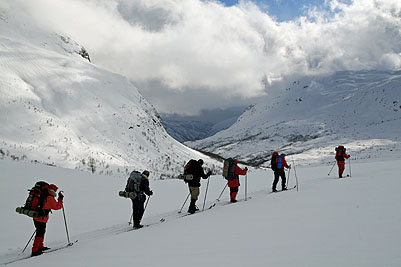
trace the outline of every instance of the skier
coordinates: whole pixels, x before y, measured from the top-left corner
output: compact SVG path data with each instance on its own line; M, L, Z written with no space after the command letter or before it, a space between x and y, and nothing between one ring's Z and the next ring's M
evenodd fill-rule
M238 160L234 158L233 160L235 165L234 174L234 179L228 180L227 184L230 189L230 202L233 203L237 202L236 197L240 185L239 180L239 175L246 175L248 170L246 166L244 169L242 169L236 164L238 164Z
M335 147L336 154L335 158L337 162L339 174L339 178L343 178L342 175L344 171L345 167L345 159L351 158L350 157L350 156L346 154L346 149L344 146L340 145L336 148Z
M188 185L191 196L191 201L187 212L192 214L195 213L198 209L195 204L198 199L198 197L200 193L199 187L201 186L200 180L201 178L206 179L213 173L210 170L206 175L202 167L203 163L204 163L202 159L197 160L199 161L193 160L192 160L187 164L191 164L192 165L188 167L188 173L193 175L193 179L189 181L188 180Z
M149 185L149 175L150 175L149 171L146 170L141 173L138 190L136 190L137 195L135 198L131 199L132 201L133 215L133 219L134 223L133 228L138 229L144 227L140 223L143 216L145 210L144 208L144 204L146 200L146 198L145 193L148 197L149 196L153 195L153 191L150 190ZM129 191L128 187L126 190ZM132 171L131 176L133 172Z
M287 190L286 185L286 180L284 168L291 169L291 164L289 167L285 159L286 154L283 154L279 155L277 151L272 154L271 163L271 167L274 172L274 179L272 187L272 192L277 192L276 187L280 177L281 175L282 187L282 191Z
M48 196L44 200L43 208L46 212L46 215L39 217L34 217L33 220L36 229L36 233L32 249L32 253L31 256L36 256L41 255L44 251L50 249L43 245L46 228L46 224L49 218L48 213L52 210L60 210L63 206L63 199L64 197L61 191L58 194L58 200L56 201L55 199L58 188L55 184L50 184L48 190Z

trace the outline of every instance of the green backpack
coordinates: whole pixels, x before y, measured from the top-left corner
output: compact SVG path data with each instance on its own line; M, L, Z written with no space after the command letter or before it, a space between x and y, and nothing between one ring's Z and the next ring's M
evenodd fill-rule
M119 196L133 199L137 197L140 193L140 185L142 181L142 179L144 179L141 173L137 171L132 171L134 172L131 172L130 176L127 181L126 188L125 186L125 191L121 191L119 192Z

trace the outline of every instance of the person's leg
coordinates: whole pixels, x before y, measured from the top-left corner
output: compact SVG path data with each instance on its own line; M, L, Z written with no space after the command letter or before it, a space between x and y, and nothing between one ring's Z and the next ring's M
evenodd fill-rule
M345 167L345 161L337 161L337 163L339 170L339 178L342 178L342 175L344 171Z
M238 191L239 188L237 187L230 187L230 201L233 202L237 202L236 198Z
M282 190L287 190L286 185L286 178L284 169L283 169L280 174L281 178L282 186Z
M190 192L191 196L191 200L190 205L188 211L188 212L192 214L195 213L196 209L196 205L195 204L197 200L200 193L199 187L189 187Z
M133 214L134 228L140 228L144 226L140 224L144 211L144 203L143 199L144 197L143 195L139 195L134 199L132 199Z
M276 171L274 173L274 179L272 189L273 193L274 192L278 191L276 189L277 184L279 180L279 173L280 172Z
M41 255L43 252L43 243L46 230L46 223L33 220L36 229L36 233L32 249L32 256L34 256Z

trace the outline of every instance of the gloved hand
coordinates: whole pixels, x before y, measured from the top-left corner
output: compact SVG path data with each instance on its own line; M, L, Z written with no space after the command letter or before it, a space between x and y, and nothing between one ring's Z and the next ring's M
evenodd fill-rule
M149 196L153 195L153 191L150 191L149 194Z
M245 166L245 170L248 170L247 166L246 168Z
M58 197L60 201L63 201L64 195L63 195L61 190L58 194Z
M208 176L212 175L212 171L211 170L207 173L207 177Z

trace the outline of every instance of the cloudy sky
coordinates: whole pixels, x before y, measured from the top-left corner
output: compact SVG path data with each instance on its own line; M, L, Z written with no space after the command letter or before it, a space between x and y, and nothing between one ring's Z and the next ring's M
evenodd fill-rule
M159 0L14 0L9 3L17 13L23 13L47 28L60 34L68 35L88 50L93 63L127 76L140 90L147 99L162 113L196 114L203 109L213 109L247 105L259 98L268 94L270 88L283 81L290 81L302 75L321 74L342 70L379 69L396 69L401 67L401 1L397 0L287 0L253 1Z

